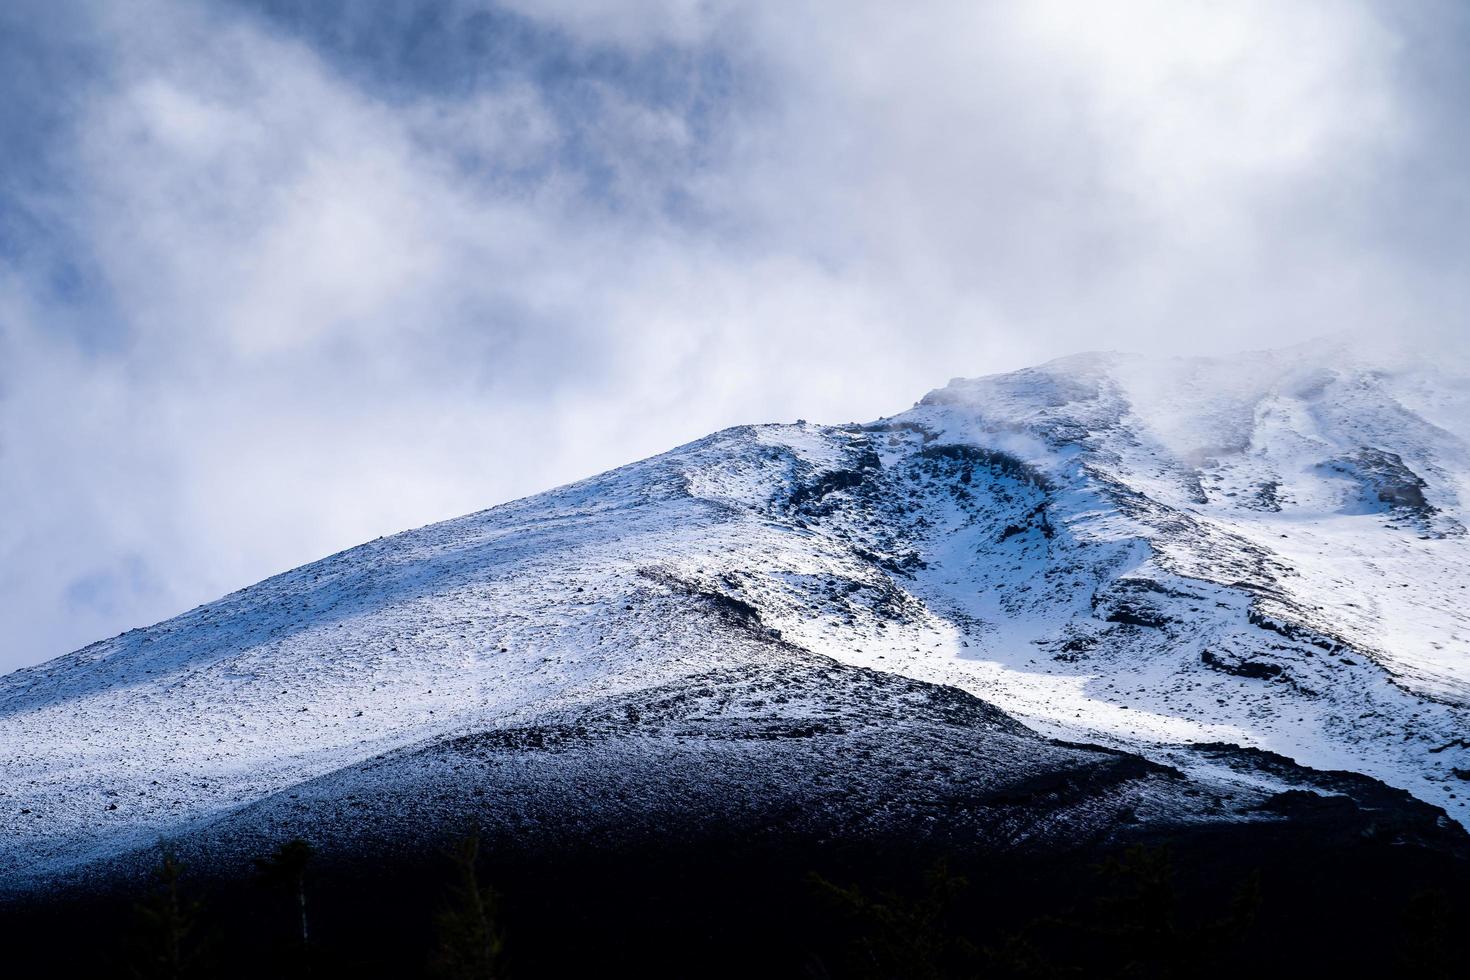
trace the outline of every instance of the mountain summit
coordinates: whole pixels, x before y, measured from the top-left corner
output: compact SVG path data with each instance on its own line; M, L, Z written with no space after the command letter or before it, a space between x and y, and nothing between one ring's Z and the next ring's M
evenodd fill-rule
M1470 552L1463 502L1470 491L1470 383L1445 367L1368 365L1340 346L1194 360L1091 353L1008 374L950 382L904 413L866 424L741 426L597 477L452 521L384 538L275 577L168 621L0 678L0 880L12 891L113 870L166 839L207 860L231 861L287 834L310 836L330 848L395 847L476 814L513 840L586 841L639 832L692 833L715 825L834 834L930 833L998 848L1034 847L1180 827L1328 820L1310 799L1342 798L1330 820L1421 839L1462 837L1470 768Z

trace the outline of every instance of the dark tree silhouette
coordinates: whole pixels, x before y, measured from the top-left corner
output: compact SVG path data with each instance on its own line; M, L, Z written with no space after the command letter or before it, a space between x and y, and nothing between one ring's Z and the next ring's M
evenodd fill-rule
M1446 980L1454 976L1462 976L1458 954L1461 947L1452 938L1456 933L1455 920L1446 892L1433 890L1419 893L1411 897L1403 913L1401 926L1399 964L1403 976L1410 976L1427 980Z
M1253 872L1244 879L1223 916L1203 922L1187 921L1175 883L1175 868L1172 850L1168 845L1153 847L1138 845L1104 861L1098 870L1108 889L1096 902L1091 918L1091 928L1118 959L1117 975L1195 978L1209 975L1222 950L1240 939L1253 921L1259 901L1259 876Z
M1175 978L1191 980L1215 976L1230 950L1237 948L1253 924L1260 901L1260 876L1255 871L1245 876L1222 914L1209 918L1186 902L1175 884L1176 870L1171 847L1135 845L1095 866L1090 896L1081 904L1041 915L1017 933L1001 936L985 949L987 975L1026 977L1074 976Z
M204 943L200 935L199 918L202 905L198 900L186 897L181 886L183 867L171 850L164 849L158 866L153 873L154 884L149 894L135 905L133 934L134 960L133 974L138 977L176 980L201 974Z
M286 891L294 897L299 914L300 943L304 958L310 946L310 935L307 911L306 870L315 852L311 844L297 837L280 845L270 857L256 860L255 867L265 881Z
M855 885L844 888L814 873L807 877L811 885L850 920L856 931L850 953L852 975L879 978L911 978L915 980L938 980L953 975L973 960L977 950L966 938L953 929L948 921L955 899L968 888L968 880L952 873L942 861L931 868L925 876L923 893L915 898L891 891L871 896Z
M450 980L488 980L501 976L504 940L497 918L498 897L493 890L481 882L479 874L480 837L477 830L473 830L446 852L452 868L452 877L444 905L437 918L437 942L431 965L432 974Z

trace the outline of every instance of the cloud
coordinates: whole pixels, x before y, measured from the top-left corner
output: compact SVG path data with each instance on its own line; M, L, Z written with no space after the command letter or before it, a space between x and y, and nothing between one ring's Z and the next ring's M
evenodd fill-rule
M987 373L1095 346L1214 352L1301 340L1341 326L1399 329L1438 322L1442 343L1463 325L1464 141L1446 84L1467 82L1445 34L1468 29L1452 8L1330 3L920 4L746 4L667 0L609 3L153 3L12 7L0 17L1 54L15 66L0 126L11 147L0 181L0 507L0 668L36 661L110 632L158 619L274 572L381 534L476 509L647 455L731 423L804 417L837 421L895 412L953 375Z

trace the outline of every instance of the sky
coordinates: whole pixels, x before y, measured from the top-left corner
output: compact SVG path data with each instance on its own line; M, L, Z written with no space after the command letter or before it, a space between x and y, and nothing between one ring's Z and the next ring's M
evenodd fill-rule
M1291 344L1347 328L1464 350L1470 261L1470 7L1452 0L1237 2L724 2L720 0L130 0L8 0L0 19L0 671L41 661L377 536L467 513L636 460L733 424L800 418L840 423L896 413L953 377L994 373L1093 348L1205 355Z

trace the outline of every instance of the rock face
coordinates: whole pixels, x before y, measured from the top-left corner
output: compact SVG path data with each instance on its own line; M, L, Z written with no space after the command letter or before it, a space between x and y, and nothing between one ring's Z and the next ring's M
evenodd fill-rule
M473 818L506 846L573 847L607 840L726 831L826 839L916 835L978 850L1047 849L1160 835L1172 828L1301 824L1459 849L1470 758L1470 663L1463 600L1470 560L1460 519L1470 457L1452 421L1466 417L1460 386L1434 374L1366 369L1346 355L1296 352L1215 362L1087 355L1008 375L950 383L904 414L868 424L743 426L568 487L362 546L263 582L172 620L0 678L0 880L13 891L128 867L134 853L169 838L200 861L236 862L282 836L306 834L341 853L403 846Z

